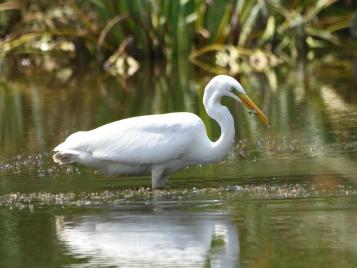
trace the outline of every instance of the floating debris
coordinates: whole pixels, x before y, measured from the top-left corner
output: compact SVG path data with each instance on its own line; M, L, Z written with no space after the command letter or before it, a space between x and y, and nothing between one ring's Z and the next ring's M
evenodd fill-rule
M141 204L149 205L159 202L176 202L179 204L183 202L202 202L206 203L215 202L223 202L235 200L242 200L246 201L259 200L304 199L311 198L334 197L353 197L357 196L357 189L349 185L340 184L333 188L328 190L305 183L297 183L293 184L234 185L211 188L200 188L196 187L181 189L174 189L152 190L148 188L128 189L117 191L89 192L75 193L72 192L55 194L47 192L29 193L9 193L0 195L0 207L17 208L21 208L31 207L32 210L38 207L52 205L75 207L98 206L104 205Z

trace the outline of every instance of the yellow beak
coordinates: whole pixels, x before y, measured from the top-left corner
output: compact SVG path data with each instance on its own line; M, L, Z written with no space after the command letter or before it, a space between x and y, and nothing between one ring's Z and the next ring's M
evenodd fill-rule
M246 107L252 111L254 111L260 120L268 126L270 127L271 125L268 118L267 117L254 102L250 99L248 95L244 94L237 95L241 101Z

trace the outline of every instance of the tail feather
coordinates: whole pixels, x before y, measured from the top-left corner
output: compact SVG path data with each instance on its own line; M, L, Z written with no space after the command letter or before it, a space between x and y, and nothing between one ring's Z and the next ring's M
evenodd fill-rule
M60 165L65 164L77 162L78 157L78 153L77 152L65 151L59 151L54 154L53 157L54 162L60 164Z

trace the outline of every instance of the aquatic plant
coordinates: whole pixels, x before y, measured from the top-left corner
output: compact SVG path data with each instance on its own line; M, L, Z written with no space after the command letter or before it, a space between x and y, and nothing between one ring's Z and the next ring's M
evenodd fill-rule
M334 32L348 27L353 15L344 4L338 4L336 0L300 1L260 1L256 0L238 1L224 0L220 1L194 0L167 1L163 0L142 0L120 1L107 0L29 1L0 1L0 61L10 57L20 65L26 64L40 66L51 69L57 66L72 65L78 68L87 67L89 63L96 63L113 74L128 75L135 73L139 66L138 62L147 59L154 61L165 59L169 61L174 58L188 57L199 66L214 72L228 69L232 74L251 71L262 71L281 62L294 62L298 56L314 57L314 50L329 44L338 45L339 41ZM334 4L344 7L338 16L325 12ZM55 57L56 61L51 61L50 57Z

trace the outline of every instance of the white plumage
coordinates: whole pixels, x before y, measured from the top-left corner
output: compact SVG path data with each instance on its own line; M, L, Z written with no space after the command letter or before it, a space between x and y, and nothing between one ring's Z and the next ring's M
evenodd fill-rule
M215 162L221 160L233 145L235 132L233 118L226 107L220 104L220 99L224 96L228 96L240 101L249 108L256 111L259 118L268 125L268 120L255 104L248 98L240 84L234 79L228 76L219 75L213 78L205 88L204 97L204 105L209 116L218 122L221 128L221 136L216 142L212 142L207 136L205 127L201 119L195 114L184 112L142 116L125 119L110 123L89 131L80 131L71 135L53 150L57 153L53 157L55 162L62 164L76 162L99 169L109 174L138 175L152 175L152 189L166 185L169 174L183 167L195 164L202 164Z

